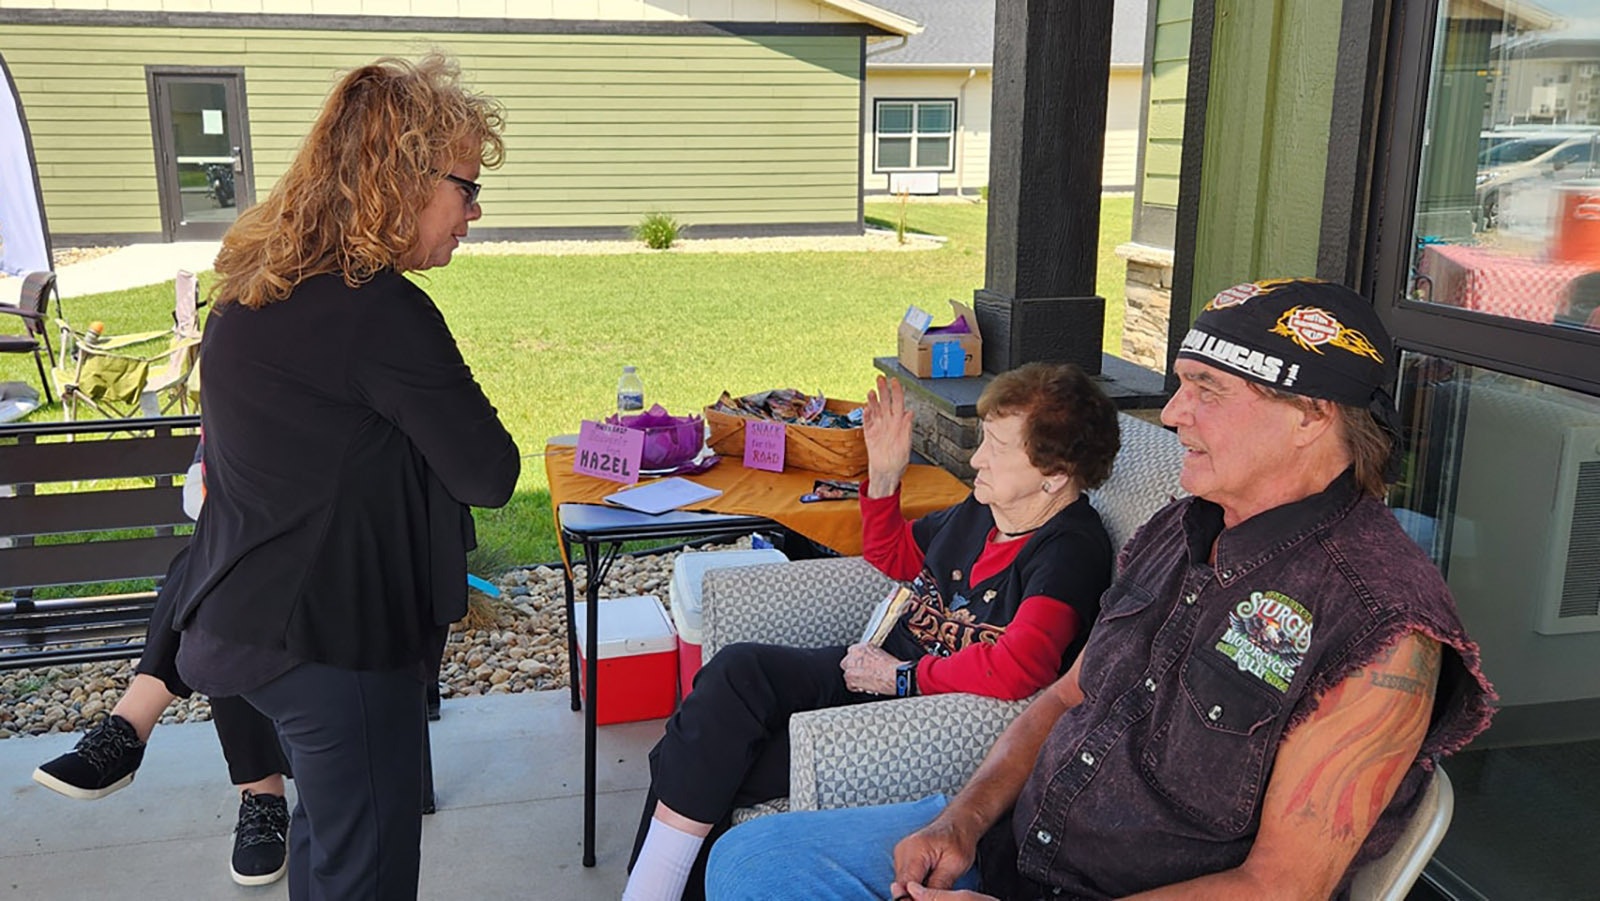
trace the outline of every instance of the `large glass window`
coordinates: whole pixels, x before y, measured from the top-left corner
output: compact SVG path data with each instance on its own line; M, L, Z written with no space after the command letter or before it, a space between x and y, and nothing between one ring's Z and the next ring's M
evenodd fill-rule
M1558 329L1600 331L1600 13L1591 0L1543 0L1539 3L1441 0L1429 83L1407 298Z
M1468 633L1480 644L1483 670L1499 692L1498 711L1489 731L1443 765L1456 790L1455 817L1428 875L1453 897L1495 899L1591 899L1600 883L1600 858L1591 848L1600 820L1600 398L1426 354L1408 353L1401 358L1400 396L1410 450L1403 476L1390 498L1397 517L1443 571Z
M953 171L955 102L951 100L879 100L876 105L875 124L876 146L875 171Z

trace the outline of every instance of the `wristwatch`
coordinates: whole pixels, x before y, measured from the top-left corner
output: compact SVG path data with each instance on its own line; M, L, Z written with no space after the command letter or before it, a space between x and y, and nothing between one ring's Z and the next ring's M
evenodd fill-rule
M907 697L917 695L917 661L909 661L899 664L896 668L895 680L897 697Z

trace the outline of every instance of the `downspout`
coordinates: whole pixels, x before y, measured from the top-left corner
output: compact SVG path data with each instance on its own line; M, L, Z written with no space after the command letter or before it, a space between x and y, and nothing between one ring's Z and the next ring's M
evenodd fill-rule
M908 42L909 35L898 35L898 43L891 43L864 52L862 71L863 84L862 88L863 106L862 117L866 119L866 60L872 57L903 48ZM872 134L863 134L863 145L872 139L876 129L876 121L871 124ZM863 122L863 127L867 123ZM867 151L863 150L863 154Z
M865 56L869 58L903 48L908 41L908 35L898 35L899 43L882 46L866 51Z
M975 78L976 68L969 68L969 73L958 88L958 115L956 141L956 178L955 197L964 199L964 176L966 131L965 126L965 118L967 114L967 108L965 96L967 85Z

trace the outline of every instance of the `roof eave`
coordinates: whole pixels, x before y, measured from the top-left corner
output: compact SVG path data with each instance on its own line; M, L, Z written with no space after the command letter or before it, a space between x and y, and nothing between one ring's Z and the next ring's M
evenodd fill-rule
M891 34L902 36L909 36L922 33L923 26L913 20L861 0L813 0L818 4L861 19Z

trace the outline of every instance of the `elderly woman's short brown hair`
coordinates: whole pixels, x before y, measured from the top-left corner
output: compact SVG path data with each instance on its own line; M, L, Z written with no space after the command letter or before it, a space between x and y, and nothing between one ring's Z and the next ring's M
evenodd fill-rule
M1030 462L1046 475L1065 473L1076 479L1083 488L1096 488L1108 478L1120 446L1120 428L1115 405L1082 369L1070 364L1030 363L997 376L983 391L976 407L981 417L1020 415L1025 419L1024 436Z

